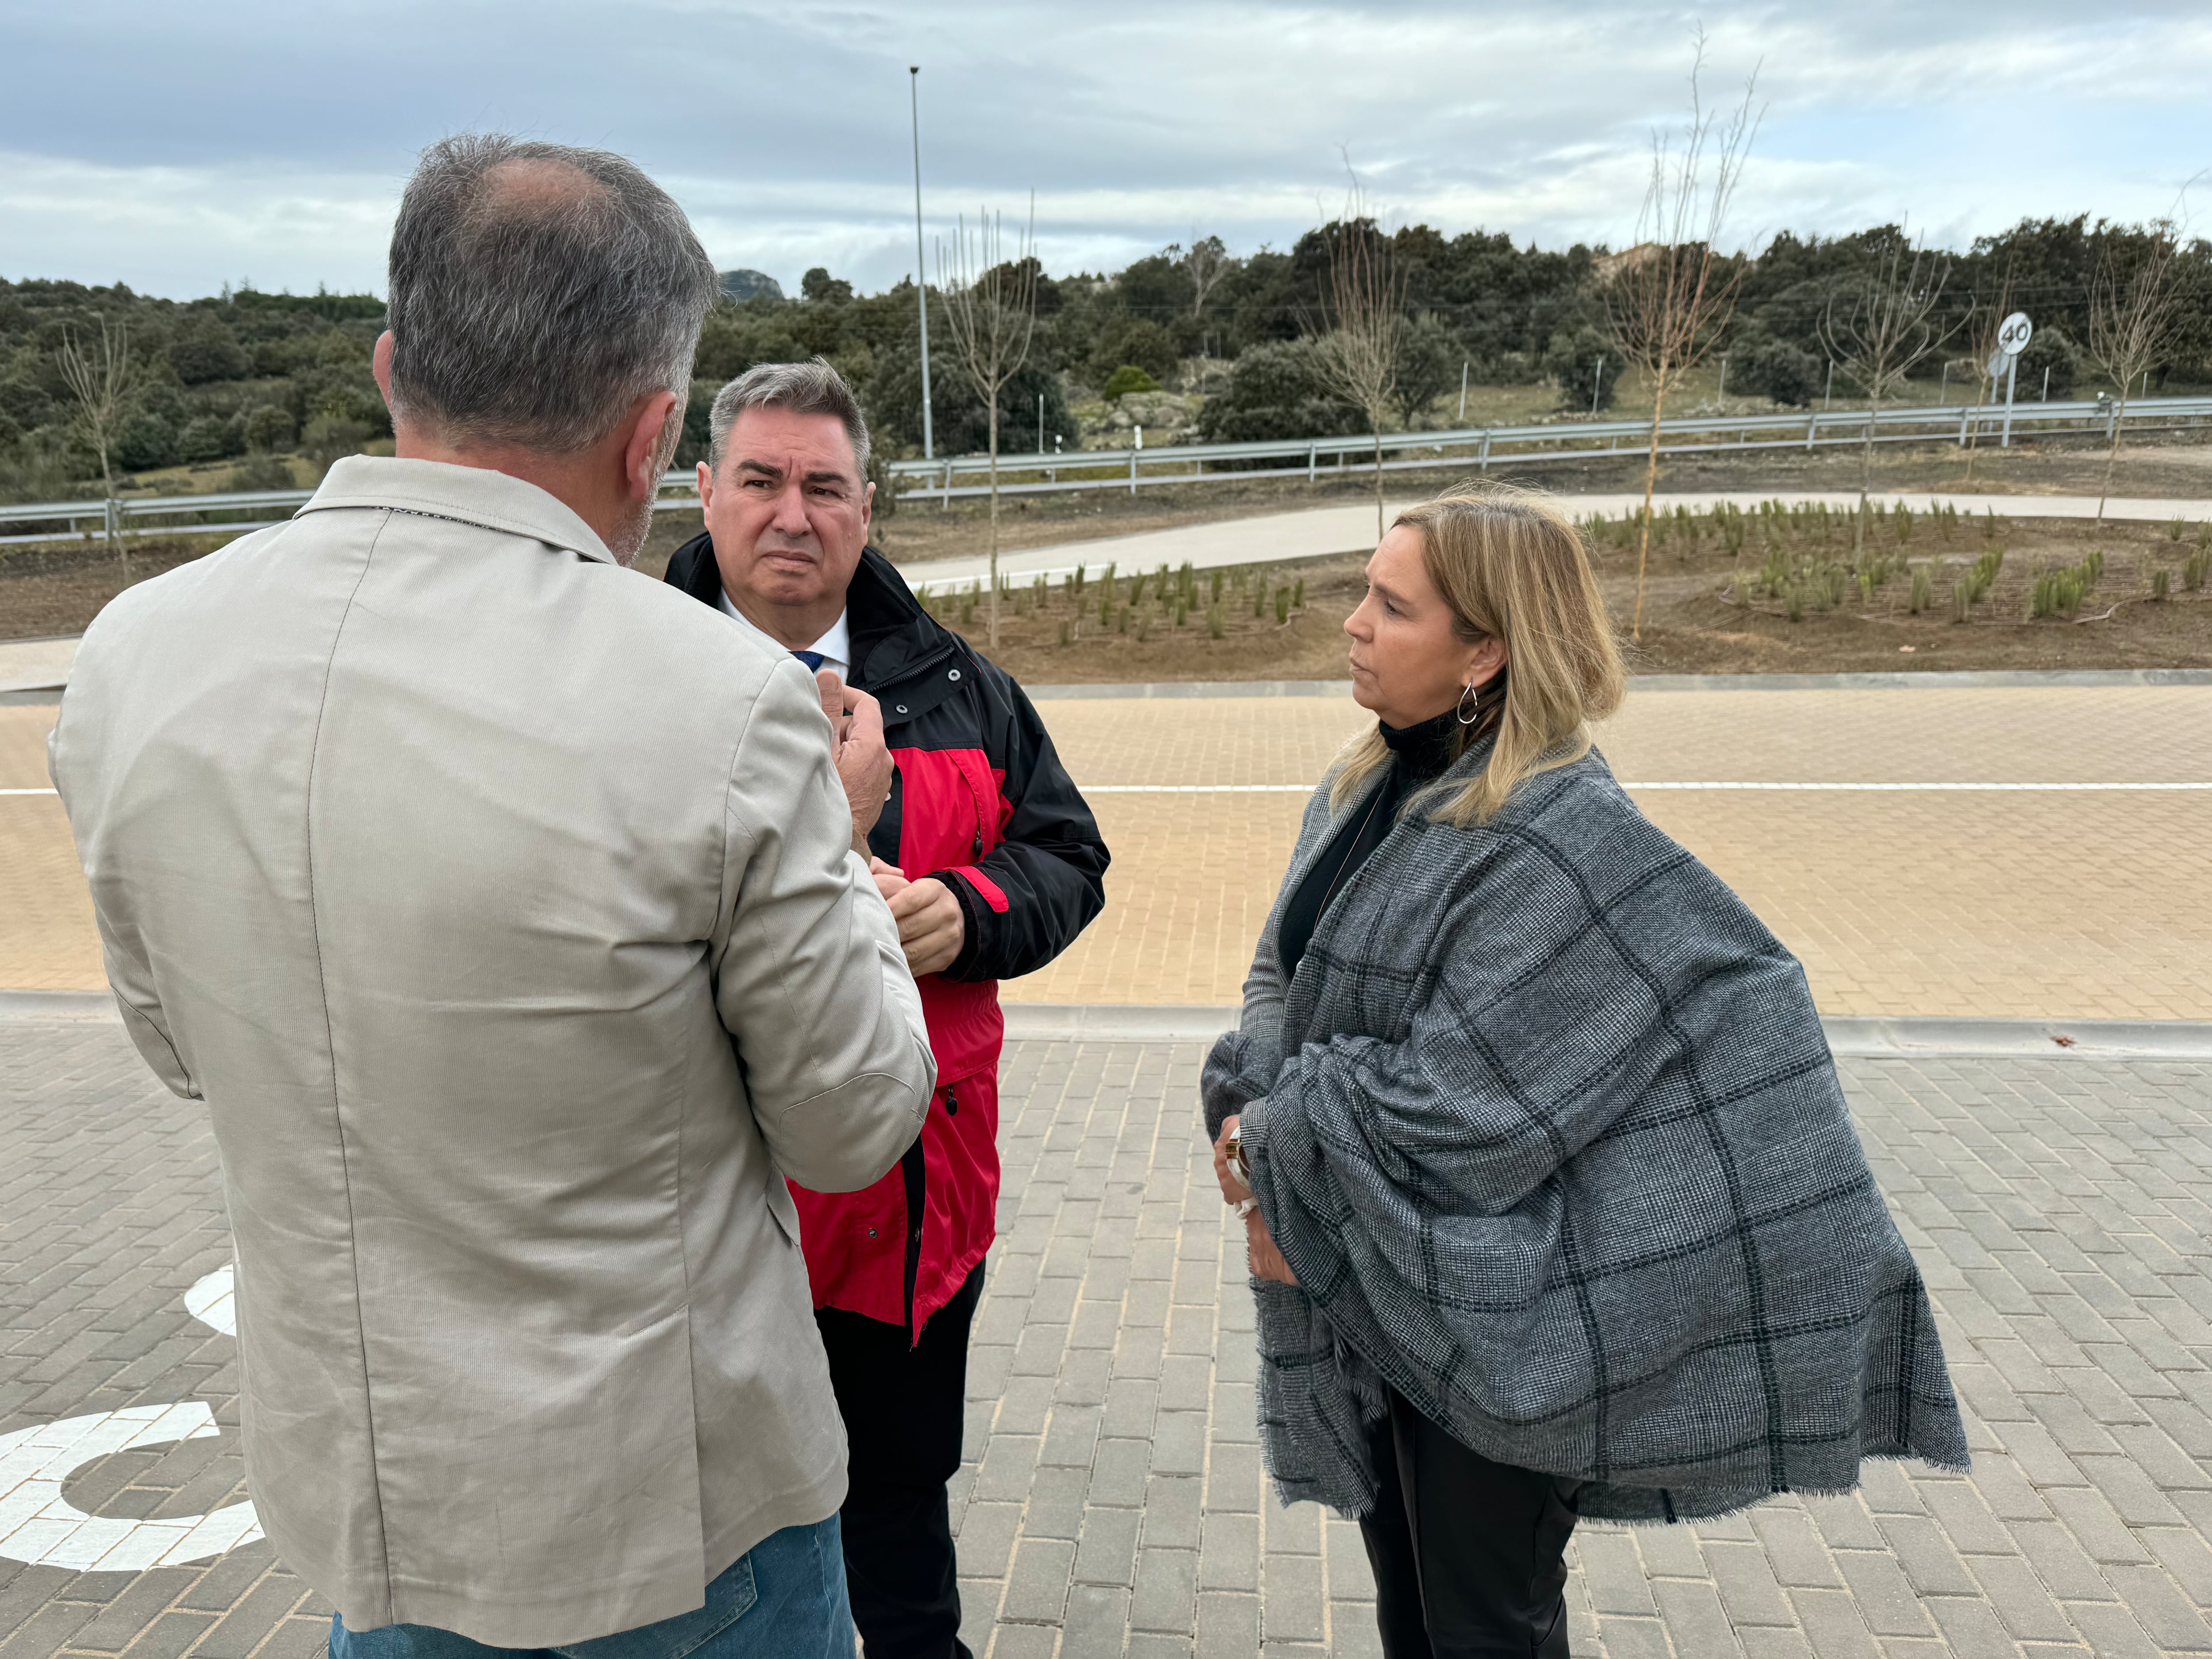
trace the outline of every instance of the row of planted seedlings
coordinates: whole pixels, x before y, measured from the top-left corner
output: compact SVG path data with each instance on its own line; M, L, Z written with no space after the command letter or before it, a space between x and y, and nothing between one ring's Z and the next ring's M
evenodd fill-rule
M1863 510L1816 502L1787 504L1775 498L1746 509L1728 502L1700 514L1683 507L1654 514L1651 543L1686 557L1709 538L1735 562L1723 597L1731 604L1784 615L1790 622L1849 605L1917 616L1943 614L1961 623L1996 610L1992 597L2007 562L2002 523L1988 510L1978 519L1947 505L1916 514L1908 505L1869 502ZM2022 619L2073 618L2105 577L2106 555L2100 548L2070 565L2036 561L2022 574L2016 592ZM2177 572L2184 592L2201 591L2212 574L2212 526L2197 526ZM1599 514L1582 521L1593 545L1633 549L1641 539L1641 514L1630 513L1615 520ZM2154 554L2137 560L2137 582L2126 596L2163 601L2170 596L2176 572ZM1971 561L1938 546L1954 546L1978 536L1982 549ZM2165 527L2177 551L2192 528L2178 518ZM1937 544L1917 560L1908 549L1920 534Z
M1055 642L1063 647L1106 633L1148 641L1155 632L1202 627L1208 639L1225 639L1234 619L1248 615L1255 621L1283 626L1306 605L1304 577L1279 579L1265 566L1224 567L1201 574L1188 561L1176 569L1165 565L1123 575L1113 562L1095 580L1082 568L1068 573L1055 585L1042 574L1022 584L1005 575L1000 579L1000 616L1056 617ZM932 616L969 629L988 592L980 580L952 592L923 594L921 601Z

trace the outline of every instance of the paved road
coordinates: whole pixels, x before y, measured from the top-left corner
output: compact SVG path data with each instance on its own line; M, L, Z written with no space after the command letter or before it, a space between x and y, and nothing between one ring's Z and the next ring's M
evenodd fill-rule
M1819 1003L1830 1014L2212 1018L2212 794L2201 791L1913 789L1914 784L2212 782L2212 686L2041 687L1709 690L1636 694L1598 738L1618 775L1633 783L1797 781L1882 785L1850 790L1635 789L1641 809L1720 872L1805 963ZM1288 857L1304 804L1302 793L1190 793L1311 783L1366 717L1346 697L1226 698L1053 700L1039 706L1079 781L1150 793L1101 793L1093 799L1114 853L1105 914L1059 962L1008 988L1025 1002L1233 1003Z
M1846 1060L1845 1078L1874 1164L1930 1282L1978 1454L1971 1479L1881 1465L1851 1498L1777 1501L1725 1522L1583 1532L1571 1600L1577 1655L1762 1659L1804 1655L2149 1655L2212 1650L2212 1425L2211 1065L2034 1061ZM1354 1528L1309 1506L1281 1509L1264 1488L1253 1424L1252 1310L1193 1119L1197 1045L1016 1043L1006 1059L1001 1238L976 1329L967 1449L957 1493L968 1638L982 1658L1373 1654L1371 1589ZM92 1516L188 1517L239 1500L233 1342L185 1310L186 1291L228 1258L203 1113L162 1093L107 1021L0 1018L0 1437L88 1414L201 1401L226 1432L49 1468L64 1501ZM259 1542L200 1562L129 1573L0 1560L0 1656L307 1655L321 1643L321 1607ZM0 1519L0 1554L67 1552L54 1528L11 1542ZM0 1450L0 1518L22 1493L22 1462Z
M1124 572L1189 563L1199 568L1365 551L1377 540L1372 503L1315 507L1008 553L1000 558L1001 574L1026 580L1042 573L1058 579L1080 566L1096 576L1112 561ZM1903 502L1919 513L1942 503L1965 514L2087 519L2097 515L2099 499L2087 496L1906 493L1875 495L1884 505ZM1723 501L1749 509L1778 494L1790 502L1825 502L1832 507L1856 506L1856 491L1662 492L1654 499L1661 511L1683 505L1702 513ZM2212 498L2114 498L2104 505L2108 519L2155 522L2212 520ZM963 586L988 574L986 556L911 562L901 568L911 585L931 591ZM1560 505L1577 516L1596 513L1615 517L1642 507L1641 493L1559 495ZM1388 514L1425 497L1410 495L1386 502Z
M1846 790L1638 789L1643 810L1717 870L1806 963L1816 997L1827 1014L2212 1019L2212 791L1916 789L1917 783L2212 783L2212 685L1661 691L1634 696L1600 738L1620 776L1633 783L1784 782L1881 785ZM1307 786L1365 716L1342 695L1278 698L1050 699L1039 706L1079 783L1105 788L1093 799L1115 854L1106 913L1060 961L1007 989L1025 1002L1233 1003L1288 856ZM104 982L88 902L58 800L0 795L0 988L99 989ZM43 786L50 708L0 708L0 787ZM1284 785L1277 793L1189 793Z

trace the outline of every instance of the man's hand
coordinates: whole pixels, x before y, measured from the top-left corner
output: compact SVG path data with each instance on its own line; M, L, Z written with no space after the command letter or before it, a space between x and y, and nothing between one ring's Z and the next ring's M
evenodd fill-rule
M942 882L932 878L910 882L895 867L878 859L871 860L871 870L897 925L909 968L915 977L943 970L957 959L964 943L964 915L956 896Z
M1241 1122L1241 1116L1231 1115L1224 1120L1213 1149L1213 1168L1225 1203L1232 1206L1253 1196L1228 1160L1227 1147L1230 1137L1237 1132Z
M867 857L866 838L889 796L894 766L885 740L880 707L874 698L842 683L834 672L825 668L817 672L816 678L823 711L833 726L833 762L848 799L854 823L853 849Z

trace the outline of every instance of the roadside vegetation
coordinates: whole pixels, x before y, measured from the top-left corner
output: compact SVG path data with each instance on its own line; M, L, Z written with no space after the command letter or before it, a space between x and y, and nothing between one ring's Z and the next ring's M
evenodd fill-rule
M1212 237L1163 249L1119 270L1055 277L1031 267L1036 337L995 398L1002 454L1129 444L1262 440L1504 422L1644 416L1654 402L1650 374L1622 366L1607 312L1608 293L1648 252L1520 246L1505 233L1381 227L1356 207L1285 249L1232 253ZM268 295L245 288L187 302L36 279L0 283L0 497L21 501L100 495L102 438L117 489L131 492L305 487L335 458L388 441L389 423L368 367L384 307L373 295ZM2118 392L2113 365L2126 368L2135 396L2212 384L2212 246L2164 230L2077 219L2026 222L1946 258L1946 278L1927 321L1947 349L1926 353L1885 396L1901 402L1968 401L1994 394L1969 350L1997 307L2027 309L2037 325L2017 374L2022 399ZM1884 226L1835 239L1778 234L1755 257L1720 260L1733 301L1725 328L1688 374L1667 386L1667 409L1683 413L1798 408L1861 395L1846 372L1831 387L1824 322L1911 250L1901 228ZM684 461L701 450L713 390L753 363L823 355L860 387L884 455L919 454L921 442L917 308L909 283L870 295L817 268L792 298L757 273L732 272L698 346ZM1359 260L1389 276L1389 364L1349 392L1331 336L1342 331L1344 275ZM979 454L989 447L993 410L948 361L932 376L935 452ZM98 352L105 328L130 393L105 425L91 422L66 370L69 354ZM2113 301L2151 264L2166 307L2149 353L2112 351ZM950 322L933 287L933 340L942 350Z

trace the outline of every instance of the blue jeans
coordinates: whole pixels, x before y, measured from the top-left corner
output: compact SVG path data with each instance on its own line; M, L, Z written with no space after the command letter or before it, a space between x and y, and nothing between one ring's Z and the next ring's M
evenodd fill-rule
M476 1659L481 1656L559 1656L561 1659L851 1659L854 1645L837 1515L817 1524L787 1528L765 1539L708 1585L702 1608L635 1629L547 1650L495 1648L448 1632L420 1626L395 1625L353 1632L334 1614L330 1641L330 1659Z

